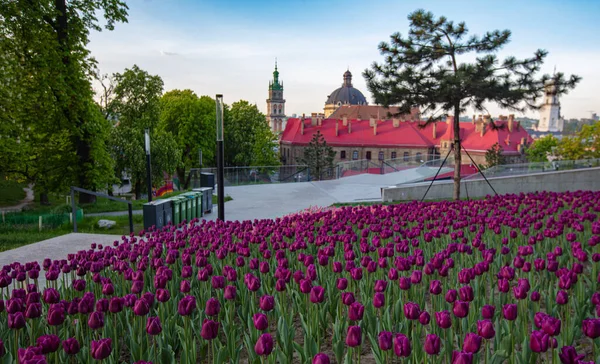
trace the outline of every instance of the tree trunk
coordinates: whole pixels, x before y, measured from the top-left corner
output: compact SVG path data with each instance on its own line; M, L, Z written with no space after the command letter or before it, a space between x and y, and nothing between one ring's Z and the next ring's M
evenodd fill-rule
M138 178L134 186L134 191L136 200L140 200L141 198L141 184Z
M454 155L455 159L454 182L454 191L453 196L454 200L460 200L461 185L460 187L461 175L461 150L460 127L460 106L458 103L454 108L453 132L454 134Z
M50 205L49 197L47 192L41 192L40 195L40 205L44 205L46 206Z

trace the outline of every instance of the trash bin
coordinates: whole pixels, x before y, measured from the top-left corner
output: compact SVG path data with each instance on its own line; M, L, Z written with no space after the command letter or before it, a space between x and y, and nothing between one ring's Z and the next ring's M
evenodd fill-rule
M168 225L173 224L173 205L171 200L167 199L162 205L163 205L164 226Z
M181 195L181 196L185 197L188 209L188 220L201 216L201 215L198 214L198 209L197 204L198 206L197 196L195 192L189 192Z
M200 184L201 188L204 187L209 187L214 190L215 182L215 177L214 173L201 172L200 177Z
M203 187L201 188L197 188L192 191L202 193L202 209L204 213L210 213L212 210L212 195L213 189L209 187Z
M174 197L170 199L170 200L172 204L173 214L173 224L176 225L180 223L182 219L181 214L181 203L179 198L178 197Z
M184 220L188 220L187 204L187 200L185 197L181 196L176 196L174 199L177 201L180 207L180 219L178 223L182 223Z
M165 218L165 207L170 211L169 201L159 199L143 205L143 211L144 229L148 229L152 226L156 226L156 229L160 229L166 225Z

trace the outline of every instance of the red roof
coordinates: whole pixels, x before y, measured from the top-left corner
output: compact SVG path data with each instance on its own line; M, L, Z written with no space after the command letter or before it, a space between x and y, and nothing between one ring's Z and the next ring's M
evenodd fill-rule
M425 121L400 121L398 127L394 127L392 120L377 120L377 131L376 135L368 120L347 120L351 127L350 134L347 126L343 126L342 120L336 119L322 119L322 125L311 125L311 118L304 119L304 134L301 134L301 118L290 118L282 135L281 144L307 145L318 130L322 133L328 144L332 146L383 147L409 147L418 148L439 147L442 140L453 141L453 133L451 125L445 122L440 122L423 127ZM500 144L506 154L519 154L518 147L523 137L529 145L533 140L524 128L515 123L512 132L508 130L508 121L496 121L495 124L501 128L495 131L487 124L483 137L476 129L476 125L470 122L461 122L461 134L463 146L470 152L485 152L495 143ZM336 122L338 126L338 134L336 137ZM436 128L435 138L432 131Z

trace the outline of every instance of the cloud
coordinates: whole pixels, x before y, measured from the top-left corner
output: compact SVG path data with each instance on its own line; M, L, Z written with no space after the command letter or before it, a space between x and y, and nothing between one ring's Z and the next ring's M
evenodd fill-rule
M180 53L166 51L162 50L160 51L161 55L166 56L178 56L179 54Z

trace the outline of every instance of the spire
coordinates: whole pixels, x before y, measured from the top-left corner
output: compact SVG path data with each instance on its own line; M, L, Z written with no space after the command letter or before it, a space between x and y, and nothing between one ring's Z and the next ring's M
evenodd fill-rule
M277 62L277 58L275 58L275 68L273 74L273 80L270 84L270 89L275 90L283 90L283 85L279 80L279 74Z
M352 87L352 75L348 68L348 70L344 73L343 78L344 81L342 86L345 87Z

